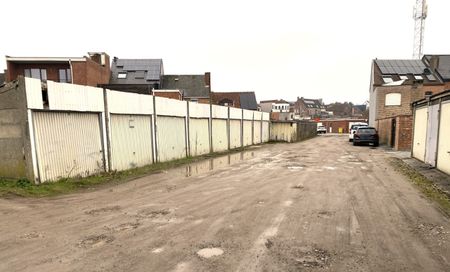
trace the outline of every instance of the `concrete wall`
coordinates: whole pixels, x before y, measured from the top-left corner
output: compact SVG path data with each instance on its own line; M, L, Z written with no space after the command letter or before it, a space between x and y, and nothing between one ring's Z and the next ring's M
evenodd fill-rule
M13 178L25 178L32 179L33 173L31 154L31 149L28 125L27 102L25 90L25 81L23 77L18 80L11 82L0 88L0 151L0 177Z

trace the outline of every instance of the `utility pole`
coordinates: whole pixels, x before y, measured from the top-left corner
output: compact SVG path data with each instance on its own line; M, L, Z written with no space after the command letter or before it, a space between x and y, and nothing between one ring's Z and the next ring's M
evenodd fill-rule
M427 12L428 8L426 2L426 0L416 0L416 4L414 8L414 11L413 18L415 22L414 33L413 59L421 59L423 55L424 32L425 24L425 20L427 16Z

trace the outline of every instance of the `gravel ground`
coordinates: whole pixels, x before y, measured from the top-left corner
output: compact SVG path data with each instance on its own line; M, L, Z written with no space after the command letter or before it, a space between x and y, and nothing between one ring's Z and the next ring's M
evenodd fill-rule
M0 271L274 271L450 271L450 221L403 176L385 160L393 155L379 148L353 147L344 136L321 136L301 143L266 145L246 152L213 159L147 176L127 183L105 188L53 198L37 199L0 199Z

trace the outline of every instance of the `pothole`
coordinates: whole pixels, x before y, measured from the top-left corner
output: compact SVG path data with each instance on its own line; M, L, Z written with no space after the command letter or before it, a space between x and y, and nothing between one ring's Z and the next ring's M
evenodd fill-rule
M115 206L109 206L97 209L93 209L85 212L85 214L93 215L97 215L102 213L118 211L122 208L121 207L117 205Z
M203 258L210 258L222 255L225 252L220 248L204 248L198 251L197 250L197 255L198 255Z
M87 237L79 242L78 245L80 247L85 247L83 248L92 247L97 247L105 244L110 243L114 240L114 237L103 234L99 235L92 235Z

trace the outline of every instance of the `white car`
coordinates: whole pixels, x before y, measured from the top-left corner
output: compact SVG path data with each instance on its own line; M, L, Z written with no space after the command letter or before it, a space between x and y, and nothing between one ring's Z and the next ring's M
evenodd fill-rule
M361 122L356 122L358 123L353 123L350 128L349 135L349 142L352 142L353 140L354 134L358 128L363 127L367 127L368 125L367 123Z
M325 134L327 132L326 127L321 125L322 126L318 126L317 129L317 134Z

